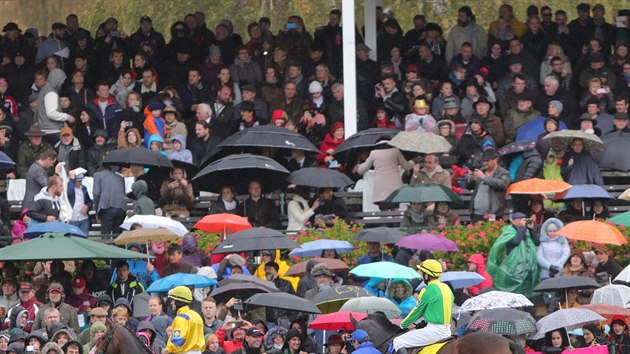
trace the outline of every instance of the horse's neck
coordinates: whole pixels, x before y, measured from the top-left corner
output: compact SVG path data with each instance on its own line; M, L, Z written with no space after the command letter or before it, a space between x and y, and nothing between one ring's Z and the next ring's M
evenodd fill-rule
M145 353L149 354L153 352L145 345L125 327L120 325L112 328L113 333L111 341L106 349L105 354L140 354Z

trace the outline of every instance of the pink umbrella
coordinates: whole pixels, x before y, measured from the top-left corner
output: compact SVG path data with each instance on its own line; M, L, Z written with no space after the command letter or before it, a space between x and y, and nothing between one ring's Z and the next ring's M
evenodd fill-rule
M413 249L439 251L447 251L458 252L459 250L455 243L445 237L427 233L421 233L404 237L395 243L398 246Z

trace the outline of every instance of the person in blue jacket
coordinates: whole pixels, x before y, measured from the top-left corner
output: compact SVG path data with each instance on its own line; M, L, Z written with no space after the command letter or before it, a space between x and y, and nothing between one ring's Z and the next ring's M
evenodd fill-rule
M353 331L349 341L355 349L352 353L355 354L380 354L381 352L377 349L376 349L374 345L370 340L368 333L364 330L360 329L357 329Z
M148 288L153 282L160 279L160 277L157 271L153 265L142 259L130 259L126 261L129 267L130 274L136 277L137 281L140 282L144 289ZM127 244L127 249L135 252L144 253L142 247L139 243L134 242ZM110 282L110 284L115 282L117 278L117 273L115 268Z
M369 280L364 287L367 290L375 296L378 297L386 297L386 292L385 292L387 285L387 279L380 278L374 277L370 277Z
M401 317L404 318L409 314L416 304L416 300L413 296L413 290L411 284L407 280L401 279L395 279L391 281L386 290L386 298L390 300L400 309L402 313Z

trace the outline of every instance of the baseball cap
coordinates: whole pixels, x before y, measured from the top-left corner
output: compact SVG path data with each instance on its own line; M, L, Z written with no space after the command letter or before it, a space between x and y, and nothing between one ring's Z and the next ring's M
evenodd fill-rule
M61 284L57 283L51 283L48 288L47 291L49 293L55 291L62 293L64 292L64 290Z
M78 277L74 279L72 283L73 287L77 288L81 288L85 287L86 284L85 279L81 277ZM76 181L79 177L79 176L83 177L83 174L81 174L77 176L76 175L75 179Z
M33 287L31 283L27 282L22 282L24 283L20 283L19 292L25 292L32 291L33 289Z
M368 333L364 330L360 329L355 329L357 330L353 331L350 339L353 340L358 341L360 342L369 337Z
M259 329L255 327L251 327L246 331L246 335L249 336L262 336L263 334Z
M73 133L72 129L66 126L60 130L60 134L61 136L68 135L72 135Z

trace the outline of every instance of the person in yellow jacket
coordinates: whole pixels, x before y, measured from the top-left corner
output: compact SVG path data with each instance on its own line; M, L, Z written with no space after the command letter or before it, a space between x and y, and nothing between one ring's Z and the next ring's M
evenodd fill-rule
M199 314L190 309L189 305L193 299L191 290L184 286L178 286L168 291L168 298L177 314L172 323L172 333L168 340L166 347L162 350L161 354L181 354L185 353L190 354L201 354L205 348L204 331L204 324Z
M254 275L264 280L268 280L266 276L265 269L265 264L272 261L278 264L279 266L278 274L281 279L284 279L290 282L295 292L297 292L297 287L300 279L297 277L284 276L290 267L286 261L280 259L280 250L266 250L261 252L262 259L261 263L254 273ZM275 251L275 257L272 257L274 254Z

